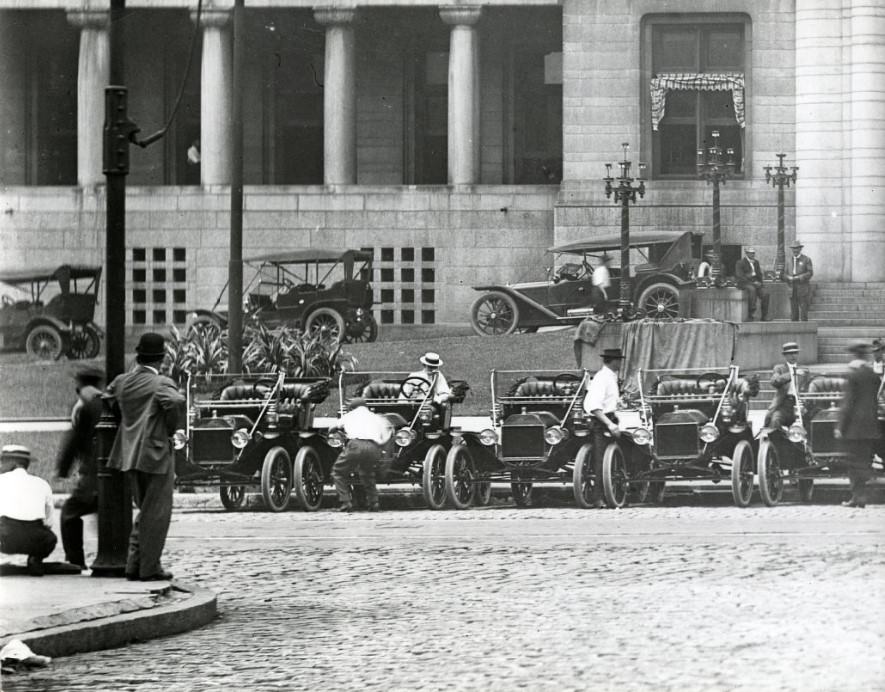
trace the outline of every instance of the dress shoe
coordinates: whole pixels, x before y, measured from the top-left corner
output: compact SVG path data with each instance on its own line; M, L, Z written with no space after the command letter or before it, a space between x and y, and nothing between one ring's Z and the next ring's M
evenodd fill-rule
M852 499L847 501L842 502L841 505L845 507L858 508L865 508L865 502L854 500L856 499Z
M138 573L129 572L125 572L125 579L128 581L139 581L140 577Z
M34 556L29 556L27 560L27 573L31 576L41 577L45 575L45 571L42 558Z
M353 511L353 506L350 504L344 504L339 507L337 511L339 512L346 513L352 513Z
M139 581L145 582L154 581L168 581L172 579L173 575L172 573L164 570L161 571L149 576L145 577L140 577Z

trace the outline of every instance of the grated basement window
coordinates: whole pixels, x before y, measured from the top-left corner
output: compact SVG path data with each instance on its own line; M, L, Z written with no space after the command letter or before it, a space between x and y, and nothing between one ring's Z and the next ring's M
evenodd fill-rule
M433 247L385 247L381 248L362 248L374 251L375 276L372 281L376 299L374 309L376 318L380 324L434 324L436 312L435 298L437 293L435 284L436 276L435 267L436 253Z
M140 325L164 326L170 324L182 325L186 322L187 311L186 307L188 291L187 283L188 271L186 248L132 248L128 270L131 281L128 293L131 297L130 310L133 324Z

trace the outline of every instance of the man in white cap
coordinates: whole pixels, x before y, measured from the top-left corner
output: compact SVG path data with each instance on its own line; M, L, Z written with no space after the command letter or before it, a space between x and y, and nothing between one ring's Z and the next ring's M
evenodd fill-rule
M790 245L792 256L786 260L785 273L785 281L791 288L791 321L807 321L811 295L810 281L813 275L812 261L801 252L803 245L797 240Z
M407 399L421 399L429 395L435 403L442 403L448 401L451 397L451 390L440 368L443 363L439 354L432 352L426 352L419 360L424 368L413 372L404 380L400 398ZM418 381L423 380L426 385Z
M340 502L339 512L351 512L353 508L350 484L350 478L354 471L358 473L365 492L369 512L380 511L376 482L376 475L383 448L392 437L392 426L387 419L371 411L363 398L353 398L347 402L347 411L329 430L343 429L348 440L334 464L331 473Z
M29 474L27 470L31 461L31 451L22 445L5 445L0 452L0 552L7 554L28 554L27 565L28 573L34 576L44 575L43 560L51 554L57 544L57 538L50 528L53 509L52 490L45 480Z
M795 408L797 393L794 386L794 381L800 392L806 389L809 375L808 370L798 366L799 345L795 342L787 342L782 345L783 362L774 365L770 383L775 392L764 422L765 427L776 428L784 426L789 427L796 419Z
M748 301L748 321L753 321L757 303L761 304L761 321L768 321L769 297L764 287L762 271L759 263L755 256L757 251L752 247L747 247L745 251L745 257L739 260L735 265L735 275L737 282L737 286L746 292Z

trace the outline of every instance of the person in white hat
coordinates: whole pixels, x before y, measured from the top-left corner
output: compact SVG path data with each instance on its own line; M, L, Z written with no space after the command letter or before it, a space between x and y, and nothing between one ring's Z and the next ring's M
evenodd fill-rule
M46 481L27 472L32 458L30 450L26 446L10 444L4 446L0 452L0 552L7 554L28 554L27 565L28 573L34 576L43 576L43 560L51 554L57 544L57 538L50 528L53 510L52 489Z
M794 388L794 379L801 392L807 387L809 374L807 369L798 367L799 346L797 342L788 342L783 344L782 353L785 361L774 365L770 383L775 392L764 422L765 427L776 428L784 426L790 426L795 420L795 406L797 393Z
M442 403L448 401L451 397L451 390L440 368L443 362L439 354L432 352L426 352L419 360L422 365L422 369L410 373L403 384L400 399L423 399L431 391L429 395L435 403ZM426 385L421 384L418 380L426 381Z

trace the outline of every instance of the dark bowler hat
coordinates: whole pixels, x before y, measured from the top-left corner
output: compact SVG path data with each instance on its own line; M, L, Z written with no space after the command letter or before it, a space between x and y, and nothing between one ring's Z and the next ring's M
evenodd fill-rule
M105 380L105 375L103 370L97 366L88 364L80 366L74 371L73 376L76 382L84 384L89 384L101 382Z
M789 247L792 249L800 249L804 247L803 244L796 240L791 243Z
M870 353L871 348L868 343L859 341L852 344L848 346L848 352L856 356L863 357Z
M602 359L623 359L624 357L620 348L611 348L609 349L604 349L602 355Z
M794 353L798 353L800 349L797 342L785 342L782 347L782 354Z
M21 463L26 469L31 461L31 453L30 449L22 445L12 444L2 446L0 453L0 461L12 461Z
M148 332L141 335L135 352L140 356L151 358L160 358L165 356L165 338L160 334L152 332Z
M348 400L346 404L347 411L351 411L357 408L361 407L365 407L367 404L366 399L359 397L355 397Z
M872 350L875 354L875 352L880 352L885 350L885 340L879 339L875 339L872 343Z

